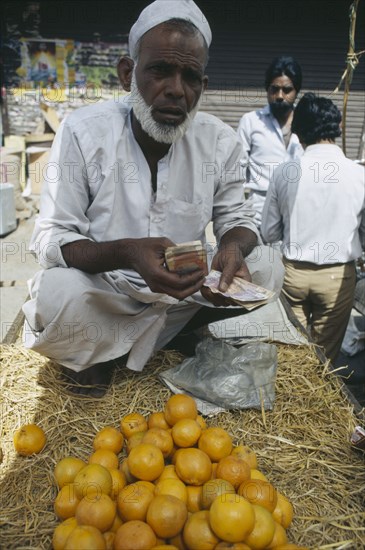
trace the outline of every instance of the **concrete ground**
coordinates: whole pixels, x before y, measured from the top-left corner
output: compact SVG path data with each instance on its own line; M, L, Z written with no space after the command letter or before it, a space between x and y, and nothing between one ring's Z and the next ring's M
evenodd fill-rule
M14 341L14 330L22 324L21 308L28 296L27 280L35 274L39 267L29 249L29 242L33 229L35 217L19 221L17 229L11 233L1 238L0 308L1 320L0 342ZM345 366L341 369L340 374L350 391L361 405L365 408L365 350L352 357L341 354L334 367Z

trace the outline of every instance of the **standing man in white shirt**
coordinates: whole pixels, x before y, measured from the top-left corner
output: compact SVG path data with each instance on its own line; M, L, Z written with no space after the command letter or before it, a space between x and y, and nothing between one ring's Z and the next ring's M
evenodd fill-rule
M201 269L186 274L169 272L165 263L165 249L172 244L195 240L205 241L205 228L211 220L218 245L210 267L221 272L220 290L226 290L235 275L279 292L282 284L283 269L280 261L274 262L267 247L257 248L258 234L252 209L244 200L240 165L241 145L234 130L212 115L197 112L208 81L205 71L211 37L209 23L193 0L157 0L144 9L130 31L129 39L130 57L123 57L118 64L118 72L123 88L132 93L120 101L111 101L79 109L64 120L54 142L41 198L41 207L31 244L43 268L30 283L30 299L23 307L26 318L24 334L25 345L58 362L74 384L76 392L97 397L102 395L111 378L110 361L128 354L127 367L140 372L153 352L166 346L201 309L216 312L215 306L222 306L222 315L232 303L203 286L206 273Z
M365 247L365 190L364 167L346 158L334 141L340 135L341 114L331 100L307 92L299 102L294 113L292 129L298 136L305 150L301 160L283 163L275 172L269 188L263 212L261 231L266 242L282 241L282 250L286 272L284 281L283 290L295 314L304 327L309 327L314 341L324 348L327 357L334 361L339 351L348 322L353 303L356 278L355 260L360 257Z
M263 207L270 179L276 167L283 162L298 158L302 155L303 150L296 135L292 133L291 126L294 104L302 84L302 73L300 65L293 57L283 56L274 59L266 70L265 79L265 85L268 103L264 108L244 114L239 123L237 131L243 145L243 152L241 163L246 173L246 185L255 210L255 220L260 226Z

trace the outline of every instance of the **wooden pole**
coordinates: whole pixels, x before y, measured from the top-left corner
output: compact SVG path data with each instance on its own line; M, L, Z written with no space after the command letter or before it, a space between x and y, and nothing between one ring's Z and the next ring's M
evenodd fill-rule
M355 52L355 40L356 18L359 0L354 0L350 7L350 18L349 41L349 47L347 57L347 64L343 103L342 126L342 145L344 154L346 155L346 122L348 98L354 70L358 62Z

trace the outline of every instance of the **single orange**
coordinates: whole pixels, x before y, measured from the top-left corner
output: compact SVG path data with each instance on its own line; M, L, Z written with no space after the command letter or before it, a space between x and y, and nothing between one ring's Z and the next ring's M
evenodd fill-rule
M148 427L149 429L154 428L159 428L167 430L170 428L169 424L167 423L163 411L158 411L160 412L152 412L148 418Z
M94 451L101 448L110 450L117 454L122 450L124 441L124 437L122 433L114 427L110 426L106 426L97 433L93 441L93 445Z
M127 483L126 478L123 472L119 469L109 468L109 472L112 478L112 488L110 496L115 500L117 496L122 489Z
M266 549L273 539L275 531L275 522L270 512L265 508L263 506L254 504L253 507L255 515L255 522L253 530L250 533L245 539L245 543L249 545L252 550L262 550Z
M208 455L213 462L218 462L222 458L229 455L232 449L232 439L228 432L222 428L214 426L208 428L202 432L198 442L198 447Z
M273 485L267 481L256 479L249 479L242 482L238 488L237 493L253 504L261 505L266 508L269 512L273 512L275 508L277 501L277 492Z
M77 496L80 500L86 496L90 497L95 494L106 493L104 494L110 495L112 490L112 477L108 469L99 464L88 464L78 472L74 479L75 491Z
M137 483L133 483L125 486L119 493L117 499L117 506L120 517L124 521L138 520L145 521L148 507L154 496L151 490L145 486Z
M148 489L154 494L155 488L155 483L149 481L143 480L138 480L134 482L138 485L141 485L147 488Z
M58 525L56 527L53 533L52 542L52 546L53 550L63 550L67 539L70 534L77 525L78 525L75 517L70 517Z
M216 498L211 505L209 512L210 524L212 529L218 538L228 542L242 542L253 529L255 522L255 514L252 506L247 500L240 496L235 494L225 494Z
M86 464L83 460L75 457L65 457L59 461L55 467L54 472L55 479L59 488L61 488L66 485L73 482L76 475Z
M121 519L117 509L117 511L113 523L110 529L110 531L114 532L115 534L118 529L123 523L122 519Z
M64 548L64 550L106 550L106 545L105 540L101 532L97 528L90 526L83 525L81 526L77 526L70 534L66 541Z
M118 456L112 451L108 449L104 448L100 448L91 454L88 460L89 464L99 464L109 469L113 468L116 469L119 467L119 463Z
M235 456L237 456L241 459L246 461L249 465L251 469L252 468L256 469L258 465L257 461L257 457L254 451L249 447L245 445L238 445L233 448L231 454Z
M157 495L152 500L148 508L146 520L157 536L165 539L175 536L182 531L184 525L188 515L187 508L184 502L176 497L171 495Z
M275 526L275 530L274 535L271 542L266 548L271 550L276 548L278 546L285 545L288 541L286 531L282 525L275 521L274 522Z
M191 397L185 394L173 394L167 401L165 405L164 411L164 415L167 422L172 427L177 421L185 418L189 418L195 420L198 414L197 409L196 401Z
M135 412L125 415L121 420L121 431L124 437L128 439L132 434L138 432L143 431L147 431L148 427L146 419L142 414Z
M169 494L175 496L181 500L186 504L188 499L188 494L186 486L180 479L167 478L156 483L154 494L156 495L165 494Z
M172 429L172 437L173 441L177 447L191 447L195 445L199 439L202 430L199 424L194 420L189 418L185 418L180 420L175 423Z
M290 501L281 493L277 490L277 501L274 509L272 512L273 518L279 523L286 529L290 526L293 518L294 513L293 511L293 507Z
M41 427L35 424L28 424L23 426L16 430L13 436L13 440L15 449L19 455L26 456L39 453L44 447L46 443L46 437L45 433Z
M201 428L202 431L208 428L207 423L203 417L204 416L202 416L198 414L196 418L196 422L198 423Z
M128 466L131 473L135 478L142 480L153 481L160 476L165 466L162 451L154 445L146 443L141 443L132 449L128 457Z
M132 448L141 443L147 431L140 431L133 433L126 441L126 448L127 454L129 454Z
M116 514L116 503L107 495L102 493L100 494L96 494L92 497L86 496L79 502L75 514L76 519L79 525L92 525L102 532L108 531L112 527Z
M144 522L137 520L125 522L117 531L114 540L114 550L147 550L153 548L156 544L157 540L154 532L150 526Z
M161 450L164 457L165 458L169 457L173 449L174 444L173 439L171 435L167 430L160 428L152 428L146 431L141 441L143 443L148 443L157 446Z
M189 550L203 549L206 550L214 550L219 541L219 539L211 529L209 519L209 511L198 511L189 516L184 526L183 533L183 540Z
M61 488L56 497L54 504L54 510L57 517L63 520L70 518L74 516L77 508L80 501L76 493L76 488L74 484L68 484Z
M208 510L213 502L217 496L221 496L228 493L235 494L235 489L231 483L224 479L215 478L207 481L202 487L201 502L201 508L207 510Z
M177 451L176 456L175 469L178 476L185 484L192 485L202 485L211 478L212 466L209 456L201 450L196 448L182 448Z
M176 479L180 479L177 474L175 468L174 464L166 464L161 474L157 480L156 479L156 484L158 481L162 481L164 479L171 478Z
M265 481L269 481L267 477L259 470L255 468L252 468L251 471L251 476L250 474L251 479L259 479Z
M204 485L200 486L186 485L187 493L187 508L189 513L193 513L201 510L202 509L201 502L202 493Z
M246 480L250 479L250 474L251 470L247 462L241 459L237 456L229 455L224 457L218 462L216 470L216 477L219 478L224 479L230 482L236 490L237 490L241 483Z
M131 474L128 463L128 459L127 457L123 459L120 464L119 469L124 475L127 481L127 483L132 483L136 481L136 478Z

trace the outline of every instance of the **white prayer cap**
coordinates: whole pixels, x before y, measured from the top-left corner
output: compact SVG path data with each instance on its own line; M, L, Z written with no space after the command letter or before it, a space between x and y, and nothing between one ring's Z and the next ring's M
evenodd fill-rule
M129 36L129 51L132 58L137 55L136 47L139 40L146 32L156 26L173 18L183 19L191 22L199 29L209 47L212 39L212 35L210 27L203 13L193 0L156 0L147 6L140 14L137 20L131 28Z

